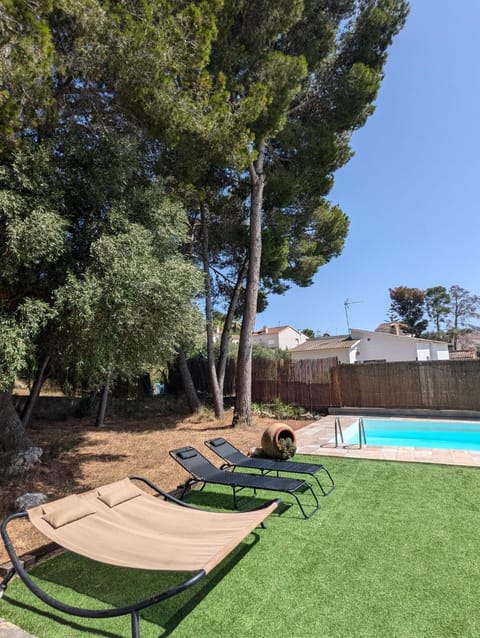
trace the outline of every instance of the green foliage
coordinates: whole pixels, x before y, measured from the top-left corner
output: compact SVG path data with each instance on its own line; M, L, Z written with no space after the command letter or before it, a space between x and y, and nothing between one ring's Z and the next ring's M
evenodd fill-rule
M27 338L23 326L17 324L14 318L0 315L0 392L6 391L14 384L16 371L22 368L25 362L27 351Z
M465 329L469 327L469 320L480 317L479 309L480 305L480 297L471 293L458 285L452 285L449 290L450 304L449 328L448 332L452 339L454 349L456 349L458 337Z
M252 412L261 416L273 417L279 419L293 419L300 418L307 413L304 408L290 405L283 403L279 397L271 404L252 404Z
M137 224L127 224L122 233L103 236L91 245L91 263L81 276L69 275L65 283L56 293L56 308L64 320L59 331L61 340L65 345L63 356L75 366L79 378L86 379L88 387L101 385L107 373L128 378L160 362L172 358L179 343L189 337L188 332L194 330L196 316L190 301L201 283L195 269L179 256L165 254L161 261L156 254L155 233Z
M52 92L51 67L54 52L51 33L48 23L48 16L52 10L53 0L38 0L34 3L26 2L2 2L0 12L0 155L13 149L17 143L16 133L24 127L26 121L38 124L47 114L52 102Z
M164 186L154 177L159 143L150 141L121 105L122 91L130 79L152 71L166 77L165 68L189 69L190 81L210 49L206 33L195 35L198 25L211 20L211 9L201 15L192 3L175 15L170 4L160 2L142 6L130 2L103 7L95 0L70 3L54 0L35 3L35 12L30 13L25 3L8 4L0 10L5 20L0 38L15 26L19 47L14 53L4 48L0 59L10 97L22 93L21 109L0 134L8 137L8 125L21 143L12 145L0 164L0 250L4 259L0 276L0 318L5 345L0 356L1 386L7 386L27 361L33 368L36 351L49 354L59 379L65 366L69 368L68 382L99 383L102 374L112 369L129 376L157 357L155 364L170 358L177 343L194 339L199 322L192 301L200 282L195 268L181 256L187 228L184 211L165 195ZM170 16L161 39L141 43L141 38L161 29L156 10ZM118 52L130 50L132 65L118 65ZM41 85L41 91L28 91L29 81ZM27 64L27 51L40 57ZM175 74L169 76L172 88L176 84ZM172 54L172 46L185 48ZM200 36L206 44L197 48ZM150 57L142 57L149 46ZM115 363L110 354L115 348Z
M367 118L380 81L387 47L404 21L407 8L403 0L268 1L261 3L204 0L181 3L166 0L117 2L42 0L33 2L5 2L0 8L0 142L0 247L4 261L0 275L0 312L5 334L17 344L6 349L1 367L3 383L37 354L59 350L53 366L68 365L83 378L98 383L103 373L114 370L130 375L155 357L169 358L177 344L195 341L193 324L201 324L190 301L200 282L189 261L183 258L187 221L172 196L188 207L192 258L199 259L198 213L201 202L211 219L210 265L219 273L215 293L220 300L229 298L249 256L250 166L262 154L268 186L262 223L265 236L260 304L270 291L281 292L292 282L308 286L317 269L341 252L348 229L347 215L324 200L332 185L332 173L350 158L349 135ZM43 319L34 320L36 304L42 304Z
M480 296L471 293L465 289L458 285L452 285L449 290L450 306L450 321L451 325L454 329L458 329L460 327L464 327L468 324L468 320L471 319L480 317L479 309L480 305Z
M331 259L340 255L348 232L349 221L346 215L336 206L332 206L325 201L310 213L306 211L306 217L296 230L295 239L292 243L291 250L292 259L290 267L286 270L284 277L291 280L301 286L310 286L313 282L313 278L319 267L328 263Z
M53 182L52 167L49 145L45 145L36 148L31 143L13 152L11 162L0 165L0 249L3 258L2 271L0 275L0 287L13 286L22 278L22 293L42 288L40 273L59 257L64 248L65 221L62 216L56 190Z
M248 125L254 134L252 160L256 157L261 139L266 143L264 172L266 176L262 238L261 285L257 309L265 309L268 293L284 293L292 283L309 287L318 268L341 254L349 227L348 216L325 199L333 185L333 173L350 159L349 139L352 131L363 125L370 113L382 78L387 48L405 22L409 7L405 1L334 2L327 3L311 0L307 2L267 2L260 4L226 2L218 17L218 39L213 42L210 71L214 77L222 73L232 104L240 105L262 87L266 100L258 103L258 111ZM248 253L249 232L250 176L231 169L227 173L210 173L201 191L212 198L211 207L216 213L211 219L210 240L212 266L228 278L217 281L217 296L229 299L239 271Z
M290 458L294 456L296 451L296 447L293 442L292 438L287 436L288 437L279 437L278 442L278 446L280 454L282 459L286 459Z
M291 357L290 353L286 350L281 349L277 348L270 348L262 344L254 344L252 348L252 357L256 359L275 360L290 359Z
M435 325L437 338L439 338L441 334L441 324L446 322L446 319L450 311L450 297L445 287L441 286L436 286L425 290L425 306L427 314L430 320Z
M204 267L210 297L210 274L214 273L214 293L217 305L234 303L236 315L254 314L254 307L263 308L269 292L283 293L292 283L309 286L318 268L341 253L348 230L348 219L342 211L324 200L333 185L332 173L350 159L349 139L352 131L365 123L378 90L389 44L404 22L409 8L404 0L374 1L268 0L261 3L228 1L173 4L157 1L140 6L130 1L114 4L115 26L106 35L114 55L109 58L109 72L115 79L116 98L160 143L157 168L189 210L193 255ZM258 204L265 211L261 225L249 225L254 177L252 170L258 159L272 188ZM261 288L258 294L257 272L251 274L245 294L238 295L247 261L261 266ZM264 253L261 257L261 238L257 233L263 233ZM205 246L207 222L210 243ZM255 246L258 254L250 254L250 246ZM256 236L250 245L251 228Z
M0 311L0 392L5 392L13 385L17 371L21 370L26 364L28 356L34 346L34 338L42 328L53 315L52 309L46 304L38 300L26 298L17 308L13 314Z
M110 73L116 77L116 88L118 99L152 134L159 138L167 150L163 160L172 170L172 174L183 182L201 178L212 164L222 166L240 163L244 164L247 156L247 145L252 140L244 124L258 108L256 103L261 91L256 92L255 99L247 99L231 107L223 73L210 74L207 69L211 58L212 46L218 35L217 16L222 4L218 1L186 2L180 8L177 3L157 1L142 5L140 12L135 1L115 5L116 27L113 31L109 23L106 35L114 53L110 57Z
M390 297L392 301L390 309L392 321L398 320L405 323L409 331L415 336L420 336L427 327L429 323L423 319L425 292L419 289L402 286L389 289Z
M401 287L390 289L391 305L391 320L402 320L416 337L421 334L424 338L430 338L448 341L452 339L455 350L458 336L473 326L468 321L479 317L480 297L471 293L458 285L453 285L448 290L443 286L434 286L423 291L415 288ZM435 332L425 332L428 322L423 319L424 309L435 328ZM442 324L448 328L442 331Z
M427 339L441 341L449 343L451 340L451 336L448 331L444 331L442 330L439 332L435 331L427 331L423 332L421 336L423 339Z

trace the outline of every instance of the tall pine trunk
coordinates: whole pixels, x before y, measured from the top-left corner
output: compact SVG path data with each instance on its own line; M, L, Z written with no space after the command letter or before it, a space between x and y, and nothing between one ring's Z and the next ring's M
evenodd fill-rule
M222 332L220 347L220 354L217 369L217 374L220 391L223 397L224 383L227 363L229 339L234 318L235 313L242 289L243 281L247 273L248 265L248 261L245 261L239 273L232 297L231 297Z
M265 180L263 171L265 147L263 142L258 145L258 155L255 163L251 162L249 167L251 186L250 231L249 262L244 314L241 331L237 364L236 391L236 398L232 425L251 425L251 398L253 333L255 326L258 292L259 288L262 247L262 217L263 195Z
M224 418L223 394L219 386L215 358L212 318L212 297L209 258L209 226L208 212L204 204L201 201L200 206L202 226L202 256L205 281L205 307L206 319L207 341L207 358L210 384L215 416L219 419Z

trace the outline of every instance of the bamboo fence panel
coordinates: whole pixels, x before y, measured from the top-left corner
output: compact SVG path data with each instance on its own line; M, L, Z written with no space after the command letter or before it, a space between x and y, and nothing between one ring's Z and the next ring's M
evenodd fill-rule
M252 400L256 403L269 404L279 399L284 403L302 407L311 411L328 408L331 404L330 389L330 370L338 363L336 358L318 360L302 360L298 361L284 360L271 360L257 359L253 360L252 377Z
M402 362L396 362L377 364L342 365L332 370L332 404L341 407L375 407L392 408L480 410L480 360L460 361Z
M460 360L417 362L398 362L346 365L339 365L336 358L320 360L303 360L299 361L254 359L252 363L252 402L270 405L279 399L286 404L302 407L311 411L322 410L329 407L369 407L390 408L480 410L480 360ZM197 390L206 394L210 392L206 361L201 358L189 363ZM229 359L224 389L225 396L235 396L235 360Z

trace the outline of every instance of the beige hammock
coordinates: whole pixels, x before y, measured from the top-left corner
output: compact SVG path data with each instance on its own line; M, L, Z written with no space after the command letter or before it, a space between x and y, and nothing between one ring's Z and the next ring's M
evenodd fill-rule
M279 503L278 499L248 512L215 512L200 510L184 504L142 477L132 477L145 483L155 490L159 496L154 496L141 489L128 478L79 495L72 495L9 517L1 524L1 534L13 567L0 584L0 596L5 590L15 571L38 597L55 608L77 616L97 618L131 614L133 638L139 636L138 613L141 609L179 593L197 582L217 565L258 526L273 512ZM65 549L97 561L117 566L160 571L197 572L185 581L146 600L111 610L88 610L72 607L52 598L37 586L28 575L14 549L6 529L10 521L27 515L34 526L44 535Z
M43 534L64 548L97 561L119 566L150 570L185 571L204 570L207 574L278 506L274 501L268 508L254 511L221 513L188 508L171 503L149 494L139 488L128 478L104 487L79 495L74 495L28 510L30 521Z

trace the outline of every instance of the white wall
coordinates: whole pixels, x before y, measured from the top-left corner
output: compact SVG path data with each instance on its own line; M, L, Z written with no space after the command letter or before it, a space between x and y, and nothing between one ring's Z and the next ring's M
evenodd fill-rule
M287 327L279 333L278 346L281 349L287 349L289 350L307 341L307 336L300 333L290 327Z
M350 350L340 349L323 349L321 350L316 350L296 352L292 351L291 354L292 360L321 359L333 357L337 357L339 363L355 363L355 352Z
M356 361L361 362L375 360L398 361L413 361L444 360L449 359L448 350L448 344L440 344L425 340L420 340L406 336L398 336L385 333L377 333L368 331L352 330L350 335L356 339L361 339L358 349L360 354Z
M307 337L290 327L287 327L280 332L269 332L258 335L253 335L253 344L261 344L270 348L278 348L286 350L289 350L307 341Z
M364 331L357 331L351 330L351 337L361 340L358 346L359 355L356 361L361 362L378 360L395 361L401 361L416 360L417 356L416 341L409 337L399 337L385 333L376 333Z
M339 363L363 363L367 361L412 361L445 360L449 359L448 344L437 343L425 340L420 340L410 337L393 335L386 333L377 333L369 331L351 330L351 338L358 341L356 345L352 344L350 348L340 349L336 348L295 352L291 352L293 360L308 359L318 359L337 356Z
M417 358L418 361L428 361L432 359L430 348L430 344L422 344L417 342L416 346Z
M431 351L431 360L448 360L450 359L448 347L448 343L442 344L431 343L430 347Z

